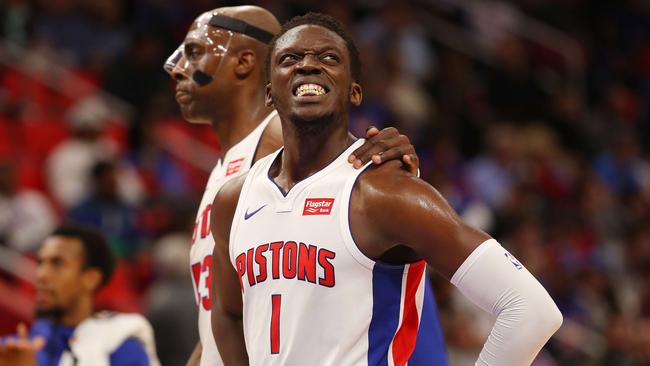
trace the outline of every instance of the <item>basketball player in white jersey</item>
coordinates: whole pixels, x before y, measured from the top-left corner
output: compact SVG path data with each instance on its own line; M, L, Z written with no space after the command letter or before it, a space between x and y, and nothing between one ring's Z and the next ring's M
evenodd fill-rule
M213 298L211 291L213 238L210 234L210 210L213 199L224 182L247 171L254 161L276 150L282 145L281 127L276 111L264 104L264 88L263 61L266 56L269 41L281 26L272 14L262 8L251 6L241 6L215 9L199 16L192 25L182 45L166 62L165 68L177 82L176 98L185 119L193 123L211 123L225 153L218 162L210 176L197 214L190 252L192 276L199 313L198 322L200 341L190 358L188 365L222 365L212 334L210 315ZM374 137L374 141L386 144L368 144L354 154L359 158L350 160L360 167L373 156L376 163L392 159L403 159L410 163L409 168L417 170L417 157L407 138L393 128L384 130Z
M560 326L563 317L544 288L512 255L486 233L466 225L433 187L405 171L395 161L358 171L346 164L346 156L362 143L348 132L349 106L361 104L362 89L359 83L359 56L353 42L338 22L327 16L311 13L287 22L270 46L267 104L274 105L281 119L285 148L257 162L246 175L227 182L218 194L212 207L212 233L216 242L213 256L216 279L212 318L217 345L227 365L406 365L413 349L420 316L425 262L429 264L480 307L496 316L496 322L476 363L482 365L529 365L543 345Z

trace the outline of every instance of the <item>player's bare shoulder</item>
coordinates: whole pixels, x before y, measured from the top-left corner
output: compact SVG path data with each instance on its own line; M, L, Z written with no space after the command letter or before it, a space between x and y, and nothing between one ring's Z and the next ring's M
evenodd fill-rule
M379 258L390 249L405 243L415 249L411 244L421 242L423 238L439 238L449 231L453 231L462 223L460 219L442 196L434 187L403 169L400 161L395 161L368 168L359 178L352 191L350 207L351 227L355 241L369 256Z
M350 205L351 228L357 244L368 253L380 258L391 252L400 251L392 258L407 259L414 253L399 248L407 247L417 253L444 275L449 278L476 245L490 238L487 234L464 223L440 193L431 185L400 168L399 163L386 164L371 168L361 175L353 191Z
M365 170L363 174L361 174L358 180L356 189L363 187L365 187L360 190L364 191L368 190L368 193L373 194L379 194L386 191L390 191L400 185L413 180L417 180L418 178L404 169L402 161L396 160L393 161L389 161L379 165L372 165Z
M369 217L374 220L373 224L381 225L386 224L388 228L401 224L406 225L406 221L418 222L425 216L443 216L445 220L452 219L456 220L457 216L446 200L433 186L403 169L399 160L372 167L361 175L353 191L353 195L356 195L358 203L354 205L355 209L364 210Z
M422 190L431 190L436 191L431 186L406 170L400 161L391 161L380 165L375 165L368 168L359 178L353 190L353 194L358 198L360 209L373 211L387 210L391 213L390 207L401 207L414 203L420 203L413 200L421 196Z
M404 169L400 161L390 161L378 166L368 167L358 178L352 190L349 210L350 226L354 240L362 252L372 259L378 259L383 257L386 251L394 247L397 238L393 235L396 220L407 208L408 200L404 192L411 190L413 186L420 184L419 179Z
M244 173L228 181L223 185L214 199L211 211L211 225L216 244L220 244L227 241L230 234L230 230L240 194L248 173Z

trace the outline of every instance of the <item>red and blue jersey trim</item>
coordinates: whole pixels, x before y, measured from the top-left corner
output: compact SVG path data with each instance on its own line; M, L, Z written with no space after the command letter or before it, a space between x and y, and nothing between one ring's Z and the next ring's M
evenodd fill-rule
M420 321L420 325L418 329L418 334L415 348L408 362L408 366L448 366L449 364L443 332L440 322L434 293L429 279L425 272L425 292Z
M369 342L368 359L368 365L391 365L399 366L406 365L416 345L421 315L425 289L426 265L424 261L414 263L401 266L392 266L376 263L373 269L373 311L368 336Z

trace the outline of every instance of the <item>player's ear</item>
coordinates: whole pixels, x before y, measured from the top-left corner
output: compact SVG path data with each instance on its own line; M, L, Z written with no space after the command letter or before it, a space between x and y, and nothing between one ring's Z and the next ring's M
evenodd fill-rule
M270 107L274 105L273 100L273 98L271 94L271 83L268 83L265 88L265 105L268 107Z
M237 57L237 63L234 70L236 75L238 79L244 79L250 75L253 71L256 63L256 56L253 50L249 49L243 49L238 52Z
M98 289L101 284L102 278L102 274L100 270L96 268L89 268L83 271L81 281L82 285L87 291L93 292Z
M355 82L352 82L350 90L350 101L354 106L358 106L361 104L362 100L362 89L361 85Z

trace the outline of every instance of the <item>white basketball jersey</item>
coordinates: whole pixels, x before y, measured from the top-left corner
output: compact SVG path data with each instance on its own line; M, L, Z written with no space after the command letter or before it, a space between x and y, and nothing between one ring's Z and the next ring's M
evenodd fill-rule
M261 137L270 120L278 114L274 110L246 137L227 151L224 157L219 160L211 173L200 204L194 228L190 253L191 270L198 309L198 320L199 334L202 346L201 365L223 365L212 334L211 319L212 293L212 255L214 243L210 228L210 212L213 201L218 191L227 181L248 171L251 166Z
M360 251L352 238L348 217L348 208L352 189L362 170L356 170L347 161L347 156L364 142L360 139L325 168L295 185L288 193L284 194L269 176L269 169L281 151L261 160L252 167L244 184L233 221L230 240L230 260L238 273L242 290L244 333L250 365L405 365L415 346L424 293L425 263L421 261L408 265L389 265L371 260Z

